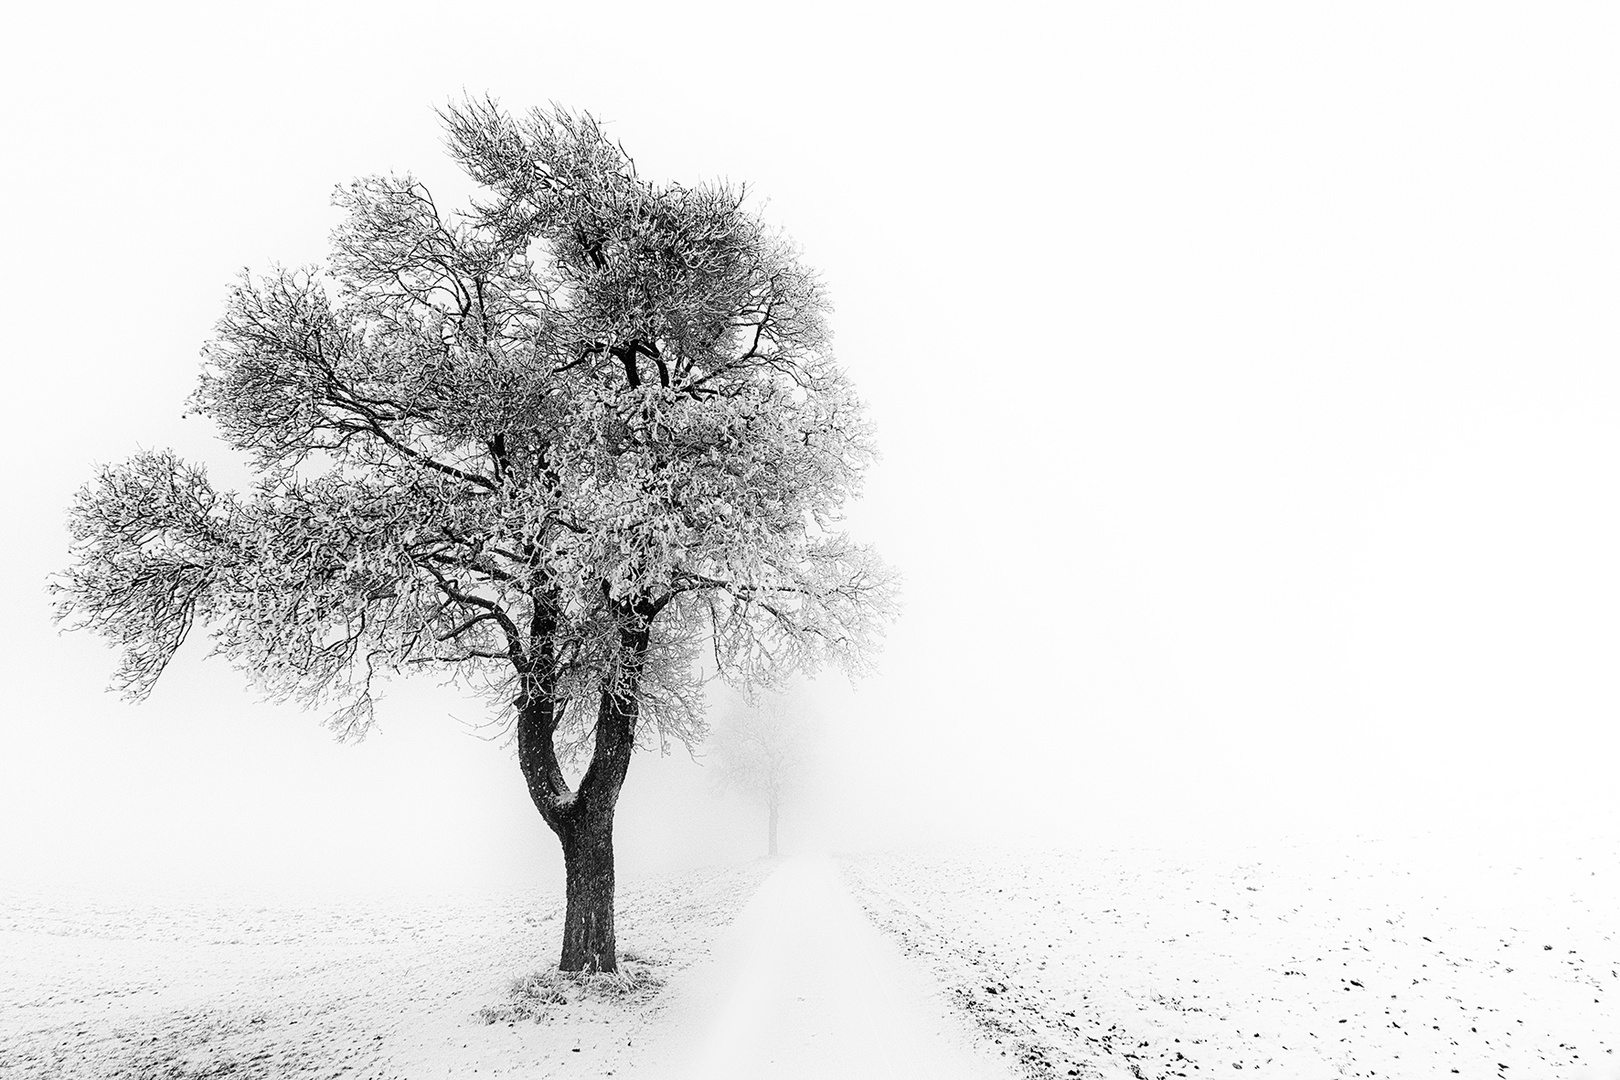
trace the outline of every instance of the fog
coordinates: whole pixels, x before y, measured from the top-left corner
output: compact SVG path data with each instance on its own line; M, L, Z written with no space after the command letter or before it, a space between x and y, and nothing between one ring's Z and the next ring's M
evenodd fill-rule
M279 4L259 14L36 5L15 15L3 81L8 168L1 177L8 388L0 403L6 461L0 739L0 865L8 881L153 889L454 890L555 884L562 862L482 704L431 683L390 685L370 739L342 746L299 708L264 704L197 637L140 706L104 692L115 658L97 638L53 629L44 582L65 560L64 509L96 464L169 445L235 484L245 475L203 421L180 415L235 272L324 259L332 186L366 173L409 169L439 194L466 190L442 150L434 108L469 91L518 109L554 101L599 114L650 177L741 180L829 283L838 353L869 405L883 455L849 521L904 575L904 609L868 679L824 673L812 693L825 735L812 791L783 813L784 846L829 849L946 842L1100 842L1446 830L1615 831L1620 580L1620 307L1619 15L1601 5L1319 5L996 6L994 14L887 15L818 5L775 16L758 5L616 8L613 29L587 7L380 5L370 10ZM764 811L714 794L702 763L679 748L633 762L616 827L621 875L651 874L763 853Z

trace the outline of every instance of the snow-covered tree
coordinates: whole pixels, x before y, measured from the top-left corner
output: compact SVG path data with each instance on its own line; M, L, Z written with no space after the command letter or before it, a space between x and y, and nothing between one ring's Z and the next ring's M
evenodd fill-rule
M814 728L801 690L761 694L755 701L739 700L719 714L706 743L720 789L737 792L762 803L767 812L767 854L778 855L778 826L782 803L804 780L813 747Z
M256 486L243 495L214 489L202 468L157 451L102 470L73 503L71 565L55 582L63 623L97 631L123 650L114 684L135 699L146 695L194 626L269 695L322 707L342 738L367 732L377 680L424 670L450 673L486 696L514 727L518 762L534 804L561 841L568 879L562 969L615 969L612 814L635 745L702 738L702 662L737 684L825 663L861 669L892 602L892 578L872 553L842 533L839 518L874 453L862 406L827 348L822 287L789 245L723 184L650 183L590 116L552 108L516 118L489 101L468 100L444 111L450 151L482 192L467 210L446 214L410 175L371 176L338 190L341 223L327 264L245 277L230 293L192 403L255 468ZM584 770L572 784L563 768L577 760Z

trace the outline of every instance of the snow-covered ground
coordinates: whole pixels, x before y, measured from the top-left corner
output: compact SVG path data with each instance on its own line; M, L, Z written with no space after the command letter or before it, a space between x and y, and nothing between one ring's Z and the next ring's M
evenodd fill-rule
M617 923L625 985L558 985L543 977L515 990L516 981L554 966L560 939L560 899L554 896L335 904L131 903L0 892L0 1073L6 1080L131 1077L146 1078L425 1077L452 1075L609 1075L629 1054L663 983L701 958L774 866L760 863L621 885Z
M335 906L123 904L10 894L0 910L0 1076L185 1080L300 1077L627 1076L650 1080L836 1076L844 1080L914 1076L937 1080L1005 1080L1004 1062L974 1048L971 1029L927 976L867 922L830 859L771 860L629 885L619 895L620 976L563 977L549 970L557 943L558 905L518 899Z
M898 947L870 925L830 859L800 856L785 861L719 939L711 957L671 984L668 1002L631 1074L649 1080L822 1080L1010 1080L1006 1059L975 1047L971 1024L959 1015L926 970L907 963Z
M989 1040L1035 1076L1182 1077L1254 1072L1280 1077L1620 1078L1620 849L1614 842L1516 846L1483 835L1468 843L1355 841L1205 853L1151 849L884 856L847 860L844 872L869 915L944 985Z
M518 1076L703 1077L1154 1078L1258 1072L1277 1077L1620 1079L1620 847L1613 842L1520 847L1482 836L1473 845L1354 842L1227 851L1152 848L921 854L775 860L620 885L621 978L564 979L552 972L561 908L555 896L360 903L119 902L0 892L0 1077L199 1078Z

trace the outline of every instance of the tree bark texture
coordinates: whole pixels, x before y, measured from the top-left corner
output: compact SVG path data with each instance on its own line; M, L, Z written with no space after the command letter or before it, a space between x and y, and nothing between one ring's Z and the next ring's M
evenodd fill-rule
M616 943L614 921L615 882L612 837L612 816L611 811L576 821L561 838L566 868L566 907L560 971L616 971Z
M776 856L778 852L778 800L774 796L769 799L768 812L768 856Z

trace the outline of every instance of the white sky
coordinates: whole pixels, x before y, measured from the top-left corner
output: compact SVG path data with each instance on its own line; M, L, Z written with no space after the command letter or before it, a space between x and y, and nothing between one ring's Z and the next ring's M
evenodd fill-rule
M226 665L182 657L149 703L134 708L101 691L115 661L100 640L51 628L43 580L64 558L63 510L95 464L164 445L239 477L203 422L180 418L204 342L237 269L323 259L333 185L372 171L411 170L443 193L459 189L431 110L466 89L519 109L553 100L601 115L650 176L746 180L832 286L839 353L871 406L885 454L853 521L907 577L907 606L872 681L823 693L834 744L812 833L833 845L919 838L1383 828L1422 825L1616 827L1620 629L1620 305L1620 10L1608 4L996 4L991 14L770 5L264 5L259 12L33 4L9 16L0 82L7 167L0 174L0 289L9 379L0 406L6 468L0 638L0 874L30 880L271 886L511 883L555 876L558 850L526 799L510 750L465 735L480 707L434 687L396 689L370 742L338 747L310 716L258 703ZM764 825L719 812L700 771L682 757L634 764L620 811L620 864L630 874L747 853Z

